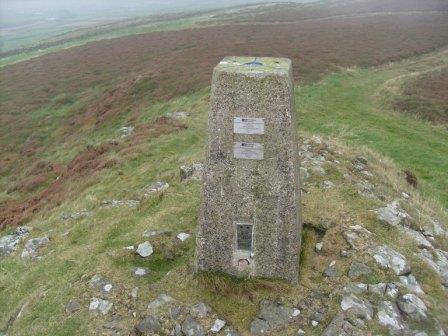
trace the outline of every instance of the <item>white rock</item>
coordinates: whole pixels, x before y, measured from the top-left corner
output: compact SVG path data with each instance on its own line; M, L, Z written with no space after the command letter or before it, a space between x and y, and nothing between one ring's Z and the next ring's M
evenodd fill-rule
M421 248L432 249L433 247L431 243L427 240L423 234L417 231L413 230L409 228L401 228L410 238L414 240L419 248Z
M395 303L388 301L384 301L379 304L377 316L379 324L382 326L389 328L390 331L394 332L399 331L405 329L405 327L401 317L401 315Z
M177 237L177 238L183 242L184 241L188 239L188 237L189 239L191 235L187 233L182 232L178 234Z
M388 268L394 271L398 275L404 275L410 273L411 269L407 261L403 255L386 245L382 245L384 246L379 246L372 248L369 252L373 257L380 267L384 268Z
M153 248L151 244L147 241L146 241L143 243L139 244L136 252L142 257L149 257L153 252Z
M386 206L387 207L381 208L376 210L378 220L379 220L393 226L404 225L408 223L409 219L409 215L400 207L399 200L396 200L391 203Z
M169 188L169 184L163 181L158 181L156 182L155 182L146 188L144 193L144 197L148 197L153 194L162 192Z
M89 309L89 310L93 312L95 311L99 312L104 315L106 315L112 307L113 305L113 303L107 300L105 300L97 298L92 298L90 302Z
M320 323L318 321L312 320L311 323L313 327L315 327Z
M213 333L218 333L226 324L225 320L217 319L214 321L214 323L210 330Z
M424 302L418 297L414 294L406 294L399 298L397 303L400 310L406 314L410 318L416 321L422 321L428 319L426 314L427 308Z
M298 335L305 335L305 331L301 329L300 328L297 332Z
M168 303L176 301L172 298L172 297L166 294L160 294L159 296L148 305L148 309L156 309Z
M415 294L419 295L423 295L425 294L420 285L416 279L412 274L410 274L406 276L400 276L399 278L401 282L407 289Z
M112 284L107 284L103 287L103 291L107 293L108 293L112 290L113 286Z
M138 298L138 293L139 289L138 287L134 287L131 292L131 297L134 298Z
M137 267L134 270L134 275L138 277L143 277L149 274L149 270L147 268Z
M355 314L357 316L364 318L368 320L371 320L373 316L373 310L372 306L369 301L362 300L355 296L355 295L352 294L348 296L344 296L341 302L341 307L343 311L347 311L349 310Z
M167 116L171 118L180 120L184 120L188 118L189 114L188 112L181 111L177 111L175 112L171 112L167 113Z
M316 252L320 252L321 251L323 247L323 243L321 242L317 243L315 246L315 250Z
M300 315L301 311L298 309L294 309L292 315L292 317L296 317Z

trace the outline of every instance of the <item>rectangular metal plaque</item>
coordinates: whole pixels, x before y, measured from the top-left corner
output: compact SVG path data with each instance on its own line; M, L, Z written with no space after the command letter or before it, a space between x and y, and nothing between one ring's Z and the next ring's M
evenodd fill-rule
M252 224L244 223L237 223L236 225L237 241L237 249L240 250L251 251L252 249L253 226Z
M239 117L235 117L234 120L234 133L239 134L264 134L264 119L262 118L251 118Z
M234 145L234 158L239 159L240 159L263 160L264 152L264 148L263 144L257 143L235 142Z

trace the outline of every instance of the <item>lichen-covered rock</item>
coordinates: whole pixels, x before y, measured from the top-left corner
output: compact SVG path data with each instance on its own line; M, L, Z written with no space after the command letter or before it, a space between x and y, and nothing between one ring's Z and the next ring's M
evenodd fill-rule
M88 217L92 216L93 214L92 212L87 210L88 209L81 209L83 210L76 211L72 213L66 213L61 216L63 220L76 220L81 218Z
M18 227L15 231L14 233L4 236L0 238L0 258L5 257L10 255L18 249L19 244L29 233L29 228L24 226L22 227Z
M422 321L427 319L426 311L427 313L427 308L424 302L418 297L414 294L405 294L399 298L397 303L400 310L407 315L410 319L417 321Z
M147 241L146 241L143 243L139 244L137 249L136 252L139 255L144 258L148 257L153 254L153 248L151 244Z
M413 230L409 228L402 228L402 229L405 233L407 235L413 240L414 240L417 245L419 248L432 249L433 247L431 243L427 240L423 234L417 231Z
M405 257L401 254L390 247L386 245L383 245L372 248L369 252L380 267L384 268L388 268L394 271L398 275L405 275L410 273L411 269Z
M46 245L50 242L48 237L44 236L46 237L34 238L27 241L21 255L22 258L26 258L37 259L38 257L38 250L42 247Z
M397 307L395 303L388 301L382 301L378 307L377 318L380 325L388 328L392 332L396 332L405 329L405 326L402 320L401 314Z
M418 255L431 267L439 274L441 278L441 282L443 286L448 287L448 252L442 250L436 249L432 253L426 249L422 249Z
M353 294L348 296L344 296L341 302L341 307L344 312L349 311L355 315L364 319L371 320L373 316L373 308L371 303L365 300L360 299Z
M148 309L157 309L167 304L171 303L175 301L172 297L166 294L160 294L159 296L150 303L149 302Z
M113 306L113 303L109 301L93 297L90 301L89 310L92 312L98 312L104 315L106 315L110 310Z
M201 324L191 316L187 316L185 320L182 325L182 332L183 332L185 336L204 336L205 334L204 330Z
M169 188L169 184L163 181L159 181L152 183L152 184L145 188L143 195L144 197L148 197L152 195L153 194L160 193L164 191Z
M370 267L363 263L354 261L356 262L354 262L351 263L348 273L348 276L353 279L357 278L364 275L368 275L372 273L372 271Z
M212 310L212 308L207 304L203 302L200 302L196 304L191 308L191 313L195 316L201 318L203 318L207 316Z
M108 209L119 207L122 207L135 208L140 205L140 201L136 200L119 200L114 199L110 200L107 200L102 202L102 207Z
M400 207L399 200L396 200L391 203L387 204L387 206L376 210L378 220L393 226L403 225L408 227L410 218L408 214Z
M365 332L356 326L348 319L342 313L338 313L333 319L324 331L323 336L360 336L365 335Z
M202 180L204 166L200 163L192 163L194 164L188 166L184 165L180 167L180 176L181 182L183 182L189 180L198 180L198 181Z
M158 317L151 315L145 317L140 323L139 322L135 328L138 335L147 335L159 332L160 331L162 327L158 318Z
M214 321L214 323L210 330L213 333L218 333L226 324L225 320L217 319Z
M423 295L425 294L420 285L416 279L412 274L410 274L406 276L400 276L399 278L401 283L410 291L417 295Z
M349 226L346 230L344 230L342 234L344 238L351 248L358 251L363 250L371 245L372 241L372 233L360 225Z

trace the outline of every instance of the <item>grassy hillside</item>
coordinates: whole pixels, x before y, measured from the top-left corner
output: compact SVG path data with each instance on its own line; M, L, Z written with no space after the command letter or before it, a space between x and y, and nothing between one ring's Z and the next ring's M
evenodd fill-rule
M427 294L425 301L430 310L428 323L412 323L413 329L434 332L441 325L446 325L447 297L434 271L412 254L419 250L411 240L396 241L397 229L381 225L370 211L400 196L403 190L413 196L404 206L417 221L414 225L425 225L429 217L444 222L448 220L446 208L446 153L448 149L447 130L395 112L384 100L383 92L394 78L448 63L447 51L415 59L369 69L346 69L326 77L320 82L297 88L296 95L301 143L310 144L313 151L326 153L325 167L327 174L323 176L313 174L304 183L304 221L306 225L299 286L261 280L236 281L220 275L193 276L194 238L181 243L175 236L179 232L195 233L200 199L200 183L196 181L180 182L179 165L202 161L209 90L204 90L162 103L150 103L142 106L139 115L119 115L103 122L94 130L83 130L40 157L55 162L70 162L57 180L51 182L40 209L27 224L32 227L31 237L50 236L50 243L38 252L44 258L34 262L21 259L20 254L1 260L0 291L0 325L6 326L8 335L71 335L128 333L146 313L146 305L161 292L189 305L201 300L208 302L216 313L245 335L258 310L258 303L262 298L281 299L285 304L296 305L319 292L327 298L321 303L326 307L323 320L316 328L308 324L313 312L303 308L301 317L285 329L284 335L294 335L299 327L311 334L320 335L333 317L348 279L345 273L352 259L338 256L339 250L347 247L340 233L346 226L358 223L376 234L375 241L389 244L407 256L415 275ZM99 274L113 283L114 289L107 297L114 303L112 315L91 316L87 308L91 297L97 295L88 283L93 274ZM373 177L368 177L385 200L367 199L356 193L356 182L366 178L352 170L352 161L359 155L365 155ZM156 251L148 260L139 258L124 247L138 244L149 239ZM146 198L142 195L149 184L161 180L171 185L166 191ZM360 280L370 283L395 279L391 272L375 269L374 273ZM135 209L124 206L108 209L102 202L111 199L141 201ZM341 276L335 280L324 278L321 273L332 260L336 260ZM420 178L417 190L407 184L402 171L409 168ZM63 214L76 212L82 209L90 211L90 216L69 220L62 220ZM149 267L151 274L145 278L132 277L132 267ZM185 120L166 118L166 113L187 110L191 115ZM64 309L71 299L80 301L80 310L68 314ZM125 125L135 126L134 134L120 139L119 128ZM146 229L173 232L149 238L141 236ZM368 323L369 333L382 333L386 331L373 321ZM57 124L62 112L46 113L48 122ZM324 242L325 254L316 254L313 247L318 240ZM375 268L368 256L354 254L357 258ZM322 189L322 183L329 180L336 185L330 190ZM131 289L138 286L139 299L130 298ZM87 148L72 159L70 153L88 144ZM309 134L331 136L324 143ZM437 240L437 247L447 249L446 242ZM369 299L375 303L380 298L373 296Z

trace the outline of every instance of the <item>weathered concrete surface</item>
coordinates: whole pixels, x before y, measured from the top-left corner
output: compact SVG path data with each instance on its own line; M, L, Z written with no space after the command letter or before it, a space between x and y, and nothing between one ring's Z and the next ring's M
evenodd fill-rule
M208 131L209 135L203 185L203 201L199 224L197 259L197 270L223 271L231 274L281 278L293 282L298 281L298 272L301 231L298 150L295 124L291 60L278 58L261 58L256 60L257 64L247 65L255 58L241 57L226 57L214 70L212 85L211 107L209 116ZM264 134L234 134L234 118L264 118ZM261 143L263 150L263 159L236 159L234 151L235 143ZM236 223L246 223L252 225L252 248L244 250L238 249Z

